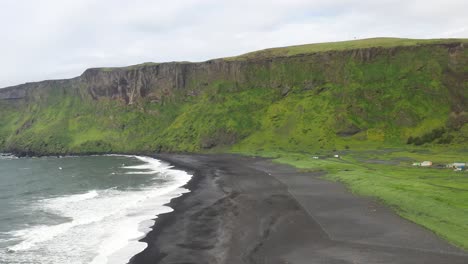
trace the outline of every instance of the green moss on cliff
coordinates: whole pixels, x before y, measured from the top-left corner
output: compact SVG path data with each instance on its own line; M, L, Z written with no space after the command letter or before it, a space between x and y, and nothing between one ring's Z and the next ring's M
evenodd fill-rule
M185 64L176 64L171 67L185 67L176 71L176 79L184 78L184 88L163 88L157 94L163 97L155 101L143 97L130 105L121 100L106 98L92 99L86 83L68 87L53 87L23 99L13 101L0 100L0 148L4 151L23 151L43 154L61 153L169 151L205 151L216 150L251 151L255 150L309 152L321 149L332 149L400 146L405 145L410 137L421 137L435 129L443 127L452 147L466 147L468 50L455 40L445 41L421 41L388 39L327 44L286 48L289 55L307 53L308 55L266 59L241 62L216 62L219 72L191 73ZM389 48L347 50L358 47L393 47ZM323 53L324 49L336 49L341 51ZM147 67L160 67L156 64ZM435 141L427 144L439 144Z

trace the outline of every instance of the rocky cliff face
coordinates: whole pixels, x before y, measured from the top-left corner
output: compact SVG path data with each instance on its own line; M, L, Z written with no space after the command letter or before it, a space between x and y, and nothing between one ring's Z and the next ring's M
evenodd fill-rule
M11 87L0 90L0 100L13 100L22 99L26 97L26 86L24 85L17 87Z
M139 100L146 99L155 102L159 102L162 97L175 95L175 93L186 96L195 95L205 86L210 82L220 79L227 80L232 80L237 78L236 73L240 70L239 63L231 62L225 62L222 60L214 60L201 63L184 63L182 62L164 63L153 65L141 65L126 68L112 69L87 69L80 78L81 83L86 87L92 98L97 100L102 97L116 99L128 104L132 104Z
M0 89L0 100L11 100L32 98L34 92L40 92L57 87L70 87L70 89L80 89L88 94L95 100L109 98L131 104L143 99L147 99L154 102L159 102L163 96L171 96L176 93L189 96L195 95L204 87L217 80L231 81L235 82L242 81L242 76L241 74L242 66L246 62L228 62L221 59L198 63L178 62L144 65L139 65L122 68L95 68L86 70L82 75L76 78L68 80L46 81L26 84Z
M13 100L33 98L35 93L43 93L54 88L66 87L81 90L81 94L88 95L95 100L108 98L130 104L146 99L153 102L159 102L163 97L180 96L194 96L200 93L204 88L218 81L229 83L233 88L247 86L281 88L286 93L289 87L299 84L311 88L318 84L326 82L336 82L345 83L347 74L343 71L344 62L351 60L358 62L370 62L375 59L384 57L391 59L395 54L403 52L412 52L422 48L418 46L408 47L354 49L342 51L332 51L290 56L275 56L271 54L245 59L218 59L199 63L179 62L152 64L144 64L121 68L95 68L86 70L81 76L68 80L55 80L31 83L0 89L0 100ZM464 43L426 45L445 49L447 53L447 60L448 68L454 71L446 74L452 74L458 84L468 81L468 73L455 74L456 71L460 72L460 67L465 67L466 63L464 54L465 50ZM298 66L310 71L310 76L302 78L300 83L280 75L283 71L277 69L289 65ZM466 107L466 99L464 93L454 92L458 98L457 107L462 108ZM326 74L326 80L317 80L318 75ZM254 75L262 73L263 78Z
M333 148L340 145L371 141L381 144L402 144L410 136L422 136L436 128L447 127L446 131L453 131L455 140L464 143L468 118L468 50L465 42L450 41L446 43L387 47L374 47L289 54L287 49L278 51L269 50L231 58L212 60L200 63L178 62L154 64L150 63L121 68L88 69L80 76L72 79L29 83L0 90L0 149L17 151L22 150L45 153L96 152L125 152L142 150L193 151L225 145L241 144L255 148L275 147L297 151L318 148ZM451 137L441 138L440 142L451 142Z

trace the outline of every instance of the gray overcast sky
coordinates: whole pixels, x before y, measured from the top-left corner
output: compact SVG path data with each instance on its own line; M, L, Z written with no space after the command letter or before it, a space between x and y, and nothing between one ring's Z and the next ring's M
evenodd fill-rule
M151 61L157 62L172 61L200 61L218 57L231 56L264 48L309 43L384 36L414 38L468 38L468 0L270 0L240 0L234 1L212 0L187 0L181 1L137 0L0 0L0 53L0 87L46 79L68 78L80 75L87 67L122 66Z

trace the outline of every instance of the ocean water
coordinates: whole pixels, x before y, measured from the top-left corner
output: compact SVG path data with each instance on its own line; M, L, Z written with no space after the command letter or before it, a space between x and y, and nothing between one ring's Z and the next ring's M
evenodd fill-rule
M127 263L130 258L145 249L147 245L137 241L149 231L154 222L156 215L173 211L163 204L189 191L182 188L192 177L184 171L172 169L168 164L149 157L108 155L110 156L19 158L1 154L0 159L0 264L27 263L56 264L85 264Z

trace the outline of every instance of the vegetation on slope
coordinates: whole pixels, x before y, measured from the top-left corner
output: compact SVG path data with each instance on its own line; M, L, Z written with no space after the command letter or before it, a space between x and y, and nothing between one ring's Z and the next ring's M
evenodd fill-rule
M455 41L423 41L423 43L446 43L442 45L419 45L419 40L376 39L307 46L306 52L319 51L328 44L333 49L345 49L339 47L365 47L379 45L398 48L367 49L315 54L247 63L241 69L242 82L223 79L211 80L195 79L188 85L206 84L195 96L187 96L178 91L156 103L144 98L130 105L110 98L93 99L86 93L86 88L57 87L47 92L41 92L26 100L0 100L0 148L4 151L18 151L42 154L63 153L77 153L232 150L237 151L259 150L309 152L320 149L334 149L401 146L407 143L422 145L449 145L453 147L466 147L467 128L468 68L468 49L460 48L460 44L449 44ZM433 129L444 129L443 135L437 140L426 140ZM298 47L291 47L284 50L291 52Z

